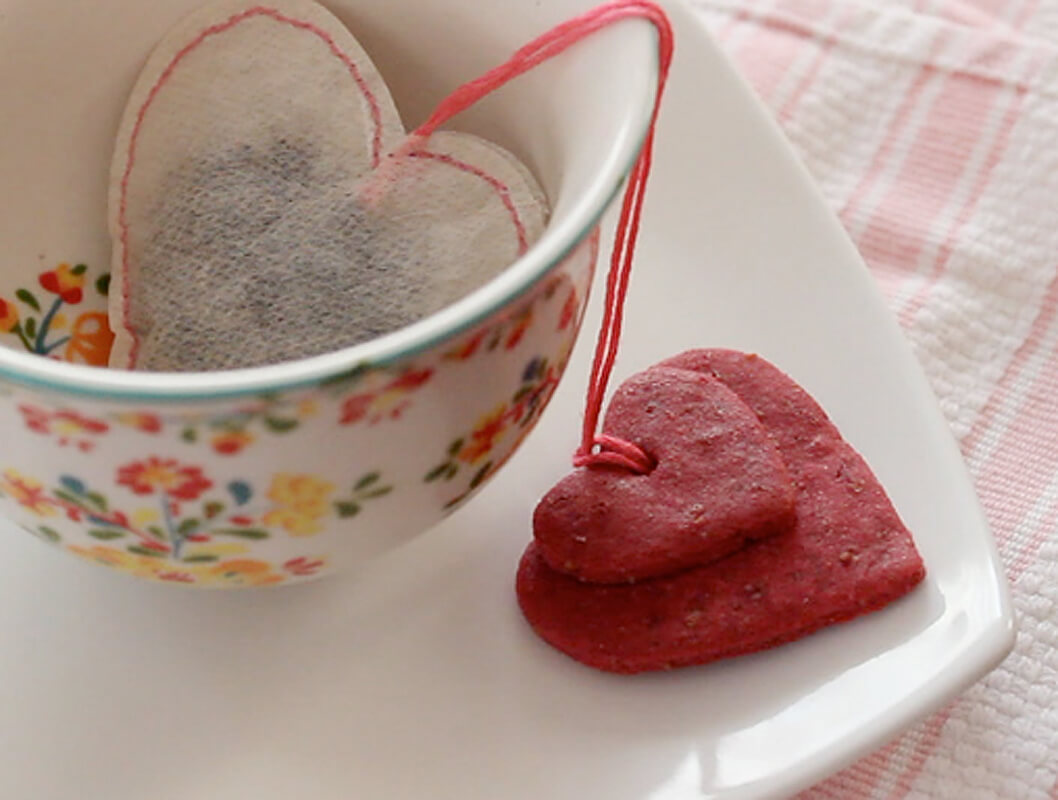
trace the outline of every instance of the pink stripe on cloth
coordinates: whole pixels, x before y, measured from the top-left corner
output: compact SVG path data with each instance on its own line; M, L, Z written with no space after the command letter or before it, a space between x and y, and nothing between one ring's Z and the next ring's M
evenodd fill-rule
M757 93L766 101L771 98L777 87L797 60L803 56L806 44L801 32L782 25L754 26L752 34L743 38L738 46L729 51L741 73L747 77ZM802 9L806 21L820 20L830 11L831 3L827 0L813 0Z
M981 86L962 78L953 78L946 81L924 123L918 130L900 172L892 178L889 188L876 206L871 210L868 224L856 243L869 264L878 261L897 266L904 272L912 271L925 243L929 241L932 225L947 205L949 198L967 169L967 161L976 143L985 131L989 112L1004 88L994 85ZM887 162L881 161L868 177L868 181L885 172Z
M798 147L891 299L959 430L969 432L961 441L1016 594L1042 575L1058 584L1058 565L1044 565L1039 552L1055 543L1058 516L1058 269L1045 262L1051 252L1058 260L1058 231L1053 216L1039 213L1048 166L1034 164L1032 149L1054 141L1058 101L1051 76L1058 74L1058 0L834 0L829 19L804 0L698 0L713 7L723 6L761 31L740 34L736 60ZM1004 748L1024 743L1027 729L1011 723L1014 697L1001 691L1008 670L850 768L801 794L799 800L896 800L925 797L1058 797L1057 763L1007 753ZM1056 646L1046 636L1023 630L1018 642L1020 664L1031 662L1024 649L1026 640L1053 662ZM1033 728L1058 753L1058 729L1051 720ZM861 115L848 111L850 99L867 90ZM988 259L1002 260L991 278ZM1049 23L1053 37L1039 37Z

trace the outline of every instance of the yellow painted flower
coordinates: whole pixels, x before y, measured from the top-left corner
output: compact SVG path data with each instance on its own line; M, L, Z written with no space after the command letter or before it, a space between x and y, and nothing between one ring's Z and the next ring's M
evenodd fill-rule
M13 469L7 469L0 478L0 490L20 505L39 516L46 517L56 516L59 512L57 503L44 494L45 490L42 484L35 480L24 476Z
M52 319L50 327L51 330L65 330L69 322L69 321L66 315L58 312Z
M83 547L76 545L69 545L68 550L76 555L104 566L138 577L156 578L158 572L166 566L166 561L137 555L121 550L103 545L94 545L90 547Z
M323 514L309 514L290 508L278 508L265 514L263 520L266 525L283 528L292 536L309 536L318 533L323 529L319 521Z
M318 402L313 399L304 399L298 405L298 416L302 418L308 418L316 415L319 409Z
M295 509L310 514L319 514L326 513L330 498L336 487L328 481L309 475L299 475L280 473L275 476L267 496L281 506Z
M19 322L19 315L18 310L14 303L7 301L0 297L0 332L11 332Z
M249 549L246 545L237 543L210 543L196 546L189 548L185 554L189 557L214 557L219 558L245 554Z
M139 528L145 528L158 522L161 518L159 511L153 508L140 508L132 512L131 519L134 525Z

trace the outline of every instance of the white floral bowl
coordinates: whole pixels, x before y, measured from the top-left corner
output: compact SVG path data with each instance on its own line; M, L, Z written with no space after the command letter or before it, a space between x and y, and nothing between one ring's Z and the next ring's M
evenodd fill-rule
M260 586L308 579L383 551L430 527L481 487L506 461L543 412L563 372L578 330L598 253L598 223L632 164L649 120L656 76L655 38L647 23L623 22L510 86L461 119L461 127L505 144L531 165L552 201L553 215L545 235L523 258L479 291L428 319L363 346L277 366L210 374L151 374L102 369L111 342L105 317L109 247L105 226L107 162L124 101L148 52L175 21L199 4L199 0L155 0L148 15L137 0L12 0L0 22L0 108L6 121L0 133L0 329L5 347L0 347L0 511L37 536L83 558L147 579L200 586ZM505 58L529 38L590 5L572 0L483 5L474 0L337 0L325 3L354 31L386 76L407 122L414 124L449 90Z

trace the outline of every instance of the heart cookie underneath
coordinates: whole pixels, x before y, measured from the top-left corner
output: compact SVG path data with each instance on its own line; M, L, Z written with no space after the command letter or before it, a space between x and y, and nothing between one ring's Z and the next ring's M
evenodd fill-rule
M760 358L720 349L689 352L665 362L665 366L712 376L726 385L750 407L775 441L796 486L796 522L788 531L763 539L719 561L668 576L624 586L587 584L551 569L534 542L523 555L517 578L518 599L526 619L545 641L584 664L611 672L632 673L699 664L773 647L880 608L909 592L923 579L926 570L910 536L870 468L843 438L812 398L786 375Z

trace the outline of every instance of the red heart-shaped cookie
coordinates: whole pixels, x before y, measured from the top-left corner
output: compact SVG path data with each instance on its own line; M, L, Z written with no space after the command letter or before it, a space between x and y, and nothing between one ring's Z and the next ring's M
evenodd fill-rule
M657 464L649 474L637 475L621 469L581 468L562 479L538 504L533 522L538 551L553 569L591 583L623 583L655 577L713 561L743 547L745 543L788 528L794 520L794 489L778 450L750 408L718 380L688 371L656 366L630 378L617 390L606 414L603 432L639 445Z
M690 351L663 364L712 376L727 385L753 410L777 444L797 488L797 521L789 531L763 539L720 561L669 576L625 586L589 585L549 568L535 542L524 554L516 581L520 605L529 623L545 641L582 663L607 671L630 673L698 664L772 647L882 607L910 591L924 578L925 568L910 536L869 467L844 439L811 397L787 376L762 359L726 350Z

